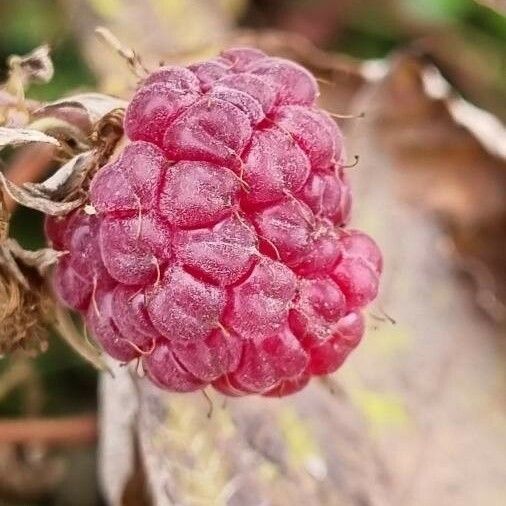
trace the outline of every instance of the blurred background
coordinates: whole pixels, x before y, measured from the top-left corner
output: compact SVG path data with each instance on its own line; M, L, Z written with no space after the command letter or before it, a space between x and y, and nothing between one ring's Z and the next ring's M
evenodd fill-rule
M97 90L127 97L136 83L117 54L101 45L94 35L96 25L108 26L126 45L135 48L147 64L199 59L237 41L258 45L270 53L287 55L310 67L322 80L322 103L335 113L367 113L365 122L342 122L349 139L348 153L361 156L356 178L356 219L377 238L386 251L387 267L381 305L370 311L370 337L345 369L338 396L319 400L321 406L351 402L367 438L344 449L378 466L367 483L354 479L360 468L343 459L345 485L336 485L342 495L321 496L305 504L506 505L506 446L504 345L506 276L506 182L504 121L506 117L506 4L497 0L0 0L0 83L6 78L8 55L23 55L44 42L51 45L56 74L49 84L31 86L28 96L47 102L78 90ZM59 340L52 337L48 351L31 360L16 356L0 359L0 505L105 505L98 490L96 441L97 373ZM68 419L82 428L81 437L74 435L50 445L15 443L2 436L2 418L21 422L28 417ZM44 245L40 214L20 208L13 217L12 233L25 247L34 249ZM334 437L354 437L337 422ZM127 494L120 504L145 504ZM436 450L422 450L436 439ZM427 467L433 470L417 481ZM200 504L221 504L210 499Z

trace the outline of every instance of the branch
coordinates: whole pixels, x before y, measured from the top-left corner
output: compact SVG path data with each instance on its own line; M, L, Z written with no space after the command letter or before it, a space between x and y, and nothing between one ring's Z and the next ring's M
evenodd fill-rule
M58 418L35 418L13 419L0 419L0 444L39 443L45 443L51 445L57 445L69 447L76 446L87 446L95 443L98 435L97 424L97 417L93 414L87 414L85 415L73 416Z

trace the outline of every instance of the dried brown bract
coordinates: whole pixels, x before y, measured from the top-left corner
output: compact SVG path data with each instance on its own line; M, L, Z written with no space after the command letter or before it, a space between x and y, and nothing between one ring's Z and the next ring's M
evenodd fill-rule
M38 252L26 252L14 241L8 238L8 231L9 215L4 202L3 195L0 190L0 329L0 356L18 349L23 349L32 353L43 351L47 348L47 331L45 326L49 318L52 304L46 288L46 284L42 274L58 255L50 250L42 250Z
M42 279L38 277L30 278L30 285L28 289L20 284L2 268L0 268L0 326L3 330L0 334L0 354L4 355L20 348L34 354L41 351L45 351L47 347L47 329L45 323L50 315L51 302Z

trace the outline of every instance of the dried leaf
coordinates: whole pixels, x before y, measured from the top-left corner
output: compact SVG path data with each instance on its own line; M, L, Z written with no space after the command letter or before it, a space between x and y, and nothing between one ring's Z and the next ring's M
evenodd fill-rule
M54 262L54 255L48 250L42 250L38 252L30 252L23 250L13 239L8 239L0 245L0 329L0 355L11 352L19 348L32 353L43 351L47 348L47 330L46 325L49 317L52 304L47 292L45 280L39 272L44 272L46 264Z
M4 194L2 189L0 192L0 244L4 242L8 236L10 216L10 213L6 203Z
M0 184L10 197L18 203L26 207L37 210L51 216L61 216L67 214L83 204L84 200L84 196L75 199L67 202L57 202L53 201L47 197L40 196L40 191L31 189L30 186L26 187L21 187L16 185L10 181L0 172Z
M26 55L22 56L10 56L8 63L10 68L10 72L17 75L25 87L32 82L48 83L52 78L54 73L54 67L51 59L49 55L50 49L48 45L42 45Z
M41 183L26 183L22 186L35 195L53 200L62 200L72 193L79 189L87 174L90 169L90 165L94 163L93 151L87 151L76 156L63 165L50 177Z
M126 108L127 102L121 99L100 93L84 93L70 96L46 105L35 112L37 116L49 115L52 111L66 107L77 107L85 110L88 115L92 125L101 119L101 118L115 109Z
M55 304L53 325L65 342L79 355L98 370L105 371L109 370L100 352L88 341L84 337L76 328L69 311L58 303Z
M123 505L122 498L124 490L130 477L135 471L135 422L138 410L136 387L135 383L127 368L121 368L116 362L109 358L107 362L114 374L104 375L99 387L101 396L108 399L101 412L102 428L101 437L99 441L99 451L101 458L99 462L100 470L100 477L107 502L110 506ZM121 418L117 416L120 411L124 412Z
M0 150L6 146L16 146L28 143L36 142L47 143L57 146L59 145L58 140L39 131L31 129L13 128L0 127Z
M29 283L16 261L15 257L12 252L6 241L0 244L0 267L5 277L14 279L17 283L25 289L28 290L30 289Z
M23 265L36 269L37 271L42 277L46 275L49 268L56 263L60 257L66 254L65 252L57 251L51 248L43 248L33 251L23 249L15 239L9 238L5 243L15 258L23 263Z
M445 224L455 247L455 258L459 266L475 285L477 305L495 320L504 320L506 316L506 258L504 254L504 238L506 234L506 132L504 125L490 114L464 101L435 68L410 55L402 54L393 59L390 71L377 85L378 99L358 107L369 107L368 114L376 116L376 138L398 169L396 175L399 189L406 201L415 203L431 213L436 213Z

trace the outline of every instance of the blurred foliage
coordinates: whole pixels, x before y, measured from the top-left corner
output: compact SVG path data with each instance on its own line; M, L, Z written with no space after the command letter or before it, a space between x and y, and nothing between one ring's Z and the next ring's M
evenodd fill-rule
M473 0L281 0L274 2L267 0L252 0L243 20L244 25L262 28L268 26L298 32L309 38L318 46L345 53L358 58L381 58L396 50L410 48L424 54L435 63L454 87L467 99L493 112L502 119L506 119L506 81L504 77L506 69L506 17L480 2Z
M285 19L293 19L294 13L299 12L310 17L312 12L322 12L321 24L332 23L335 28L330 39L323 41L327 48L345 52L361 58L383 57L392 49L405 46L406 42L434 30L453 28L466 32L478 31L499 48L503 49L506 41L506 18L497 12L473 0L330 0L279 0L275 2L268 0L253 0L243 19L244 24L259 27L271 26L280 24L286 26Z

